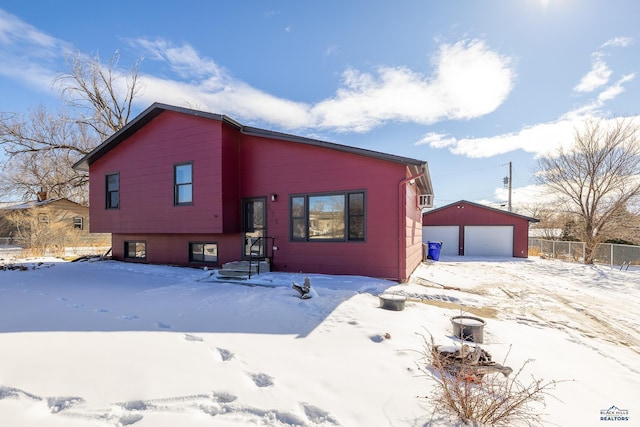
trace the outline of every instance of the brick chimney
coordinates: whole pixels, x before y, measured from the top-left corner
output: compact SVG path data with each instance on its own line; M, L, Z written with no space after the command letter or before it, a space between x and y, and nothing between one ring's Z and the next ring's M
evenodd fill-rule
M42 187L38 193L37 191L37 201L40 202L41 202L47 199L47 193Z

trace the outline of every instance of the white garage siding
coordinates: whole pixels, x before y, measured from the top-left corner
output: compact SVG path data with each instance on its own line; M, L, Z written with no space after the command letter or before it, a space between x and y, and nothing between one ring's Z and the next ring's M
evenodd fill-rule
M464 226L464 256L488 256L513 257L514 235L514 226Z
M423 226L423 243L427 244L428 241L443 242L440 253L442 255L458 255L459 233L459 226Z

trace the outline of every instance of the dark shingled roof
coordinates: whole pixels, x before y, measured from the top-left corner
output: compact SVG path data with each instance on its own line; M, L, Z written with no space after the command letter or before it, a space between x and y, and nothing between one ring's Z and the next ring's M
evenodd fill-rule
M310 138L272 131L243 125L227 116L159 103L154 103L126 125L73 165L74 170L88 171L91 164L100 158L113 148L131 136L164 111L171 111L205 118L222 122L236 128L243 134L270 138L321 147L406 165L413 175L424 174L418 181L425 192L431 194L433 190L427 163L421 160L384 153L376 151L328 142Z

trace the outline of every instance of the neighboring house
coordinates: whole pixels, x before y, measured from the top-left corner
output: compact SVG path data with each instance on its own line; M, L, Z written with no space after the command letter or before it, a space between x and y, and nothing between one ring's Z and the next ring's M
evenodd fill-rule
M251 256L270 259L274 271L366 275L404 281L422 260L422 208L429 205L433 192L427 164L423 161L245 126L225 116L161 104L154 104L73 166L90 173L91 232L112 233L112 255L119 260L215 267Z
M446 255L487 256L518 257L528 258L528 231L530 222L538 222L540 220L462 200L455 203L425 212L423 216L423 242L434 241L442 241L441 254Z
M45 192L39 192L38 200L16 204L4 204L0 209L0 243L18 245L23 247L40 249L57 247L62 249L66 246L85 246L94 243L103 245L110 239L108 235L102 236L92 235L89 230L89 208L63 198L48 199Z

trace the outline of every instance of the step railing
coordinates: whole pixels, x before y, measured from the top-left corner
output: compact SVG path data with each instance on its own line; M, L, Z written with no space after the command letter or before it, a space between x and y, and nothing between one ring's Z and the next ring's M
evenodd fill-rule
M273 266L273 257L275 242L275 237L262 236L255 239L251 244L249 250L249 268L248 275L251 279L253 259L258 260L264 259L268 260L271 267ZM254 258L254 248L259 242L262 246L264 252L263 256L257 256ZM257 272L260 273L259 261L258 262L258 268ZM268 244L270 240L271 245ZM263 251L259 251L260 254Z

